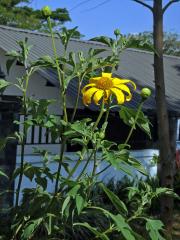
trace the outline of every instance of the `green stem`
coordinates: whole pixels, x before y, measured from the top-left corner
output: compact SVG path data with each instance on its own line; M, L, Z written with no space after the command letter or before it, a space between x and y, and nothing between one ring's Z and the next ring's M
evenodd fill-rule
M93 179L96 173L97 165L97 158L96 153L97 149L95 147L94 154L94 162L93 167L92 174L91 178Z
M16 191L16 196L15 207L18 207L19 200L19 196L22 182L23 176L24 161L24 157L25 143L25 134L24 136L25 132L25 128L23 125L23 140L21 146L21 153L20 168L20 173L19 177L18 184Z
M95 175L97 176L101 174L105 171L110 167L111 167L111 164L110 164L107 166L102 170Z
M124 144L127 144L135 128L136 123L138 119L141 109L142 109L143 102L142 100L140 104L139 104L137 112L135 117L134 122L131 128L127 138ZM111 167L111 164L107 165L106 167L96 174L96 176L100 175L101 174L105 171Z
M51 35L52 40L52 44L55 60L58 77L60 86L60 97L59 101L62 99L64 121L67 123L68 121L67 109L66 104L66 95L64 78L64 74L63 70L62 73L60 67L59 63L58 56L56 48L55 40L50 17L47 18L49 19L47 19ZM57 194L58 190L58 186L60 175L64 154L66 142L66 140L68 139L64 138L62 144L62 145L60 149L60 158L58 166L57 175L55 185L55 195ZM61 108L62 107L60 103L60 110Z
M143 101L142 100L138 107L136 115L134 120L133 125L132 125L126 140L124 144L127 144L128 143L131 136L135 128L136 123L138 119L139 115L143 105Z
M93 154L95 154L97 150L95 146L94 152L93 150L91 154L91 155L88 159L81 173L78 178L79 180L80 178L83 174L86 169ZM110 103L108 103L106 113L104 122L107 122L109 115L110 109L109 105L110 107ZM92 177L94 177L96 171L97 165L96 167L95 157L94 159L94 163ZM104 130L105 132L105 129Z
M60 100L62 96L63 105L64 119L67 123L68 121L67 110L66 105L66 101L65 86L63 76L61 74L61 70L59 64L58 56L56 48L55 40L54 35L52 28L51 20L49 16L48 19L47 19L51 35L52 40L52 44L55 60L57 71L61 92L59 101ZM61 108L61 105L60 106Z
M86 161L86 163L83 168L80 174L77 179L77 181L81 178L85 171L94 153L94 152L93 150L89 157Z
M20 168L20 172L19 176L18 185L16 191L16 197L15 206L18 207L19 200L19 196L22 183L24 167L24 159L25 145L25 141L27 133L26 129L23 123L23 138L21 144L21 153ZM28 73L26 65L26 62L25 64L26 74L25 91L23 93L23 97L24 113L24 120L25 122L27 117L26 100L26 94L28 86L30 74L32 72Z
M87 146L90 140L90 137L87 141L86 146L83 146L83 149L82 149L80 158L78 160L67 178L68 181L73 175L79 166L81 162L84 158L84 156L86 152ZM94 124L93 129L92 127L92 132L94 132L98 125L104 113L104 100L102 103L100 112L98 117L95 123Z
M56 195L58 191L58 187L60 175L61 170L62 166L63 159L66 143L66 138L64 138L62 144L60 151L60 158L57 171L57 175L55 185L55 195Z
M79 100L80 93L81 87L81 81L79 78L78 87L78 91L75 103L74 108L71 119L71 123L72 123L76 114L77 109Z

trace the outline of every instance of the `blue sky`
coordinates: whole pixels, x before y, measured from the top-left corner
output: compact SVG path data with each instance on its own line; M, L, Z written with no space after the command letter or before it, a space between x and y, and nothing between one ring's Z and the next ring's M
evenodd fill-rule
M85 39L88 39L97 36L101 35L112 36L114 29L119 28L123 34L130 33L135 33L152 30L152 15L150 11L142 6L136 3L131 0L34 0L31 6L35 8L40 8L46 5L49 5L53 9L60 7L61 8L67 8L70 13L71 19L72 17L72 22L65 25L69 28L76 26L78 26L81 33L85 35ZM164 30L167 31L176 32L180 34L180 3L176 3L168 9L164 18ZM102 3L105 2L102 6L96 7L98 4ZM164 0L164 3L167 3L167 0ZM148 1L148 3L152 1Z

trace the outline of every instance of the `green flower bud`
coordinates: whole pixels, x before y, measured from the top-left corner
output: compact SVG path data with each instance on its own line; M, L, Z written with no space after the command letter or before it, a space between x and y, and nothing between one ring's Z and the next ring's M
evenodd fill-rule
M105 137L105 133L104 132L100 132L99 134L99 138L102 139L106 138Z
M114 32L115 36L119 36L120 34L120 30L119 29L115 29Z
M46 6L42 8L42 12L45 17L47 17L51 16L52 12L50 7L48 6Z
M147 99L150 95L151 97L151 90L148 88L143 88L141 91L141 96L143 99Z

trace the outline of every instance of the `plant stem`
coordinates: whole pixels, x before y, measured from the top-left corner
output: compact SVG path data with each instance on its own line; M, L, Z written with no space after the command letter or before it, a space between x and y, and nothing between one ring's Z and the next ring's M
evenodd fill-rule
M111 168L111 164L108 165L102 170L95 175L97 176L99 175L108 169L110 166Z
M18 207L19 200L19 196L22 182L23 176L24 161L24 157L25 143L25 130L24 130L25 128L23 124L23 140L21 146L21 153L20 168L20 173L19 177L18 184L16 191L16 196L15 207Z
M61 69L60 69L58 57L56 47L54 36L53 29L52 31L52 26L50 17L47 18L49 19L47 19L51 35L52 40L52 44L55 60L57 71L61 92L59 101L60 100L62 96L63 105L64 119L67 123L68 121L68 119L66 105L66 101L65 88L63 76L61 74ZM61 105L60 106L61 108Z
M86 152L87 146L90 140L90 137L87 141L86 146L83 146L83 148L81 152L81 156L80 157L77 161L71 172L70 172L68 177L67 178L68 181L73 175L77 169L83 159ZM94 132L98 125L104 113L104 100L102 103L100 112L98 117L92 129L92 133Z
M128 143L131 136L135 128L136 123L138 119L140 112L142 108L142 106L144 102L145 101L141 101L138 107L136 115L134 120L133 125L132 125L126 140L124 144L127 144Z
M23 138L21 144L21 153L20 168L20 172L19 176L18 185L16 191L16 196L15 207L18 207L19 200L19 196L22 182L23 176L24 160L25 145L25 141L27 132L24 124L22 125L23 129ZM23 94L23 104L24 110L23 108L24 112L24 122L25 122L27 117L26 100L26 95L29 79L30 76L27 71L26 73L26 77L25 90Z
M94 153L94 151L92 151L92 152L87 160L85 165L84 166L84 167L81 172L77 179L77 182L79 180L85 171Z
M67 111L66 102L66 93L65 88L64 75L63 71L61 71L59 64L59 62L56 47L54 35L52 28L51 20L49 16L48 19L47 19L51 35L52 40L52 44L55 60L58 77L60 86L60 97L59 102L62 98L63 108L63 117L65 122L67 123L68 121ZM58 166L57 175L55 185L55 195L57 194L58 190L58 186L59 180L62 164L65 148L67 139L65 138L63 138L62 146L60 146L60 158ZM60 105L60 110L61 108L61 103Z
M91 178L93 179L96 173L97 165L97 157L96 153L97 149L95 147L94 154L94 162L93 167L92 174Z
M60 175L62 164L64 153L66 144L66 140L64 137L60 151L60 157L57 171L57 175L55 185L55 194L57 194L58 190L58 186Z
M78 84L78 91L75 103L72 115L71 119L71 123L72 123L76 114L77 109L79 100L80 93L81 87L81 82L82 84L81 79L79 79Z
M141 101L138 107L138 109L135 117L134 122L131 128L127 138L124 144L127 144L135 128L136 123L138 119L140 111L141 111L142 107L144 101ZM96 176L101 174L109 168L111 167L111 164L107 165L106 167L96 174Z

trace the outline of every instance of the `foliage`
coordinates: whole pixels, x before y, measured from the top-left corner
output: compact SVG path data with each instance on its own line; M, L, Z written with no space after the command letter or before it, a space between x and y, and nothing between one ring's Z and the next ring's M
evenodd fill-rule
M33 1L29 0L1 0L0 3L0 24L2 25L11 26L24 29L37 30L45 32L49 32L49 31L47 24L46 17L42 14L41 10L36 10L30 7L29 4ZM51 17L52 21L52 25L55 30L59 30L65 22L70 21L71 21L71 19L67 10L68 9L62 8L57 8L56 10L52 11ZM80 38L82 35L78 32L80 31L76 31L75 38Z
M141 188L135 186L126 188L128 194L125 202L122 195L117 195L98 180L98 176L111 166L132 176L132 168L146 175L146 172L139 162L130 155L128 141L136 125L149 135L149 121L141 111L144 100L143 98L137 110L130 110L120 105L114 107L112 96L107 99L103 98L100 107L99 115L95 121L91 119L74 120L80 99L81 88L86 79L103 71L108 67L113 71L117 67L119 54L125 47L124 37L116 32L116 39L104 37L95 39L104 43L111 48L99 49L90 49L86 55L82 52L68 52L68 43L76 29L64 30L58 34L64 49L63 56L57 56L50 16L47 20L52 39L54 56L43 56L34 62L30 62L28 57L31 50L27 39L18 42L21 51L13 51L7 54L11 59L7 66L9 72L13 61L20 61L26 69L23 76L17 79L16 87L22 92L22 112L25 118L23 122L15 121L16 124L21 126L21 132L15 132L13 137L21 144L21 158L20 167L16 168L11 177L11 181L17 180L17 187L15 191L15 205L8 209L11 223L7 234L2 235L2 239L24 240L33 239L81 239L86 240L95 238L106 240L110 239L135 240L144 239L135 227L140 224L151 240L158 239L163 239L162 232L163 226L160 220L150 218L146 212L152 200L163 194L172 194L172 190L159 188L154 190L149 185L144 183ZM37 100L27 96L27 92L32 74L46 67L57 71L60 86L59 91L61 98L61 106L63 110L63 116L59 118L49 113L48 109L53 101L41 99ZM43 165L38 167L26 162L24 154L25 146L25 139L31 126L40 126L46 128L50 133L53 139L62 142L58 156L51 155L45 150L35 150L42 158ZM125 144L118 145L105 139L106 131L110 109L119 108L120 116L126 124L130 124L131 129ZM74 110L70 119L67 113L66 93L70 83L75 78L77 82L77 96L75 100ZM81 151L75 153L77 161L71 166L72 158L67 159L65 153L65 147L67 143L81 145ZM104 192L111 203L111 208L103 207L93 196L93 191L98 188ZM23 178L27 178L35 183L35 187L21 190ZM50 169L49 164L55 162L58 166L54 173ZM55 186L52 192L47 191L48 182L52 182ZM98 167L103 161L108 166L99 172ZM87 160L78 175L77 171L83 160ZM89 161L93 162L93 170L87 172ZM101 57L100 53L107 49L107 57ZM2 82L2 89L10 84ZM66 171L66 176L62 173L62 169ZM98 152L102 152L100 156L96 156ZM24 198L19 198L22 193ZM104 122L101 121L104 114ZM27 118L31 114L31 119ZM132 206L132 211L128 206Z
M129 43L132 47L137 48L144 50L152 51L153 49L153 33L151 32L141 32L143 33L135 34L129 34L125 36L125 37ZM178 34L173 32L164 32L164 39L163 48L164 54L178 56L180 56L180 38Z

